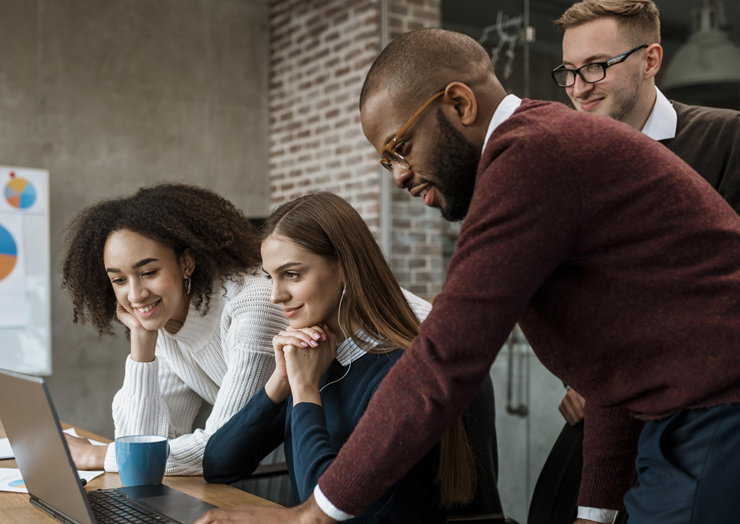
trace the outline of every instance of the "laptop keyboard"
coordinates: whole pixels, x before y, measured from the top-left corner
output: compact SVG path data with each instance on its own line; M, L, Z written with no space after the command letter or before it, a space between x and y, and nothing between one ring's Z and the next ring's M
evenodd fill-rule
M167 518L130 502L125 495L114 490L98 490L86 492L91 508L96 519L99 524L126 524L141 523L148 524L177 523L178 521Z

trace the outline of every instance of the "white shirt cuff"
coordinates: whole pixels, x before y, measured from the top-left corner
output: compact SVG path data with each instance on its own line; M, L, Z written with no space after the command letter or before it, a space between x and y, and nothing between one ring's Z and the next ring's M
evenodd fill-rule
M104 461L104 471L109 472L117 473L118 471L116 455L115 448L115 442L109 444L107 449L106 454Z
M578 506L578 511L577 518L588 520L604 524L612 524L616 519L618 512L617 510L602 509L596 508Z
M313 492L315 500L320 509L328 516L338 521L345 521L354 518L354 515L349 514L335 507L323 493L317 483Z

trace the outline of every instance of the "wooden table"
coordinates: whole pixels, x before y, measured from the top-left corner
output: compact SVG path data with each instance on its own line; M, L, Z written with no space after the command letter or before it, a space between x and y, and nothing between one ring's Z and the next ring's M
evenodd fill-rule
M245 504L262 505L276 505L271 502L227 485L206 483L202 476L198 477L181 477L165 476L163 483L184 493L212 504L221 507L233 506ZM35 524L50 524L58 522L30 504L28 494L0 492L0 524L12 523ZM118 473L105 473L86 484L85 489L90 490L122 487ZM110 440L81 429L75 427L78 434L85 437L103 442L111 442ZM17 468L16 461L12 460L0 460L0 468ZM5 432L0 422L0 438L5 437ZM62 427L66 429L73 426L62 422Z

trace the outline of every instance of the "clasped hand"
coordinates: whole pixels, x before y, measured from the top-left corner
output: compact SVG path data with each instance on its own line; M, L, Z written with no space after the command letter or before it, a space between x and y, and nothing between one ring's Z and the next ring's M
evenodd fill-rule
M265 387L268 397L275 402L282 402L288 395L292 393L294 405L301 402L312 402L320 405L319 384L322 377L335 357L336 345L336 338L326 325L316 326L297 329L291 328L281 332L273 338L273 346L275 351L276 369Z

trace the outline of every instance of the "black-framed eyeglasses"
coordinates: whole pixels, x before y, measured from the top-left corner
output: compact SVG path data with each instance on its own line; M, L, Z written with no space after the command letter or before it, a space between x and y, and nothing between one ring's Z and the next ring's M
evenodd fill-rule
M596 62L587 64L577 69L567 69L563 64L551 71L552 77L559 87L572 87L575 83L577 73L585 83L594 84L604 79L606 75L606 69L612 66L623 62L632 54L639 50L649 47L647 43L617 56L605 62Z

